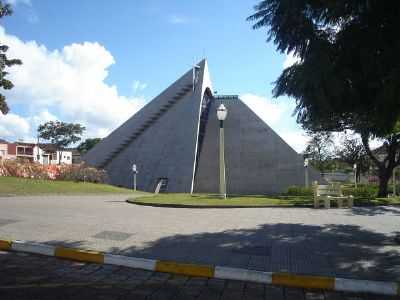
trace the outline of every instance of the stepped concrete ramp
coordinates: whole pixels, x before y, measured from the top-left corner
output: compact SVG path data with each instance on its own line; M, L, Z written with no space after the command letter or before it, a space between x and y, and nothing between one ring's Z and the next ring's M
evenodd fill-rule
M107 171L111 184L128 187L132 187L133 183L132 165L136 163L138 172L137 189L148 191L154 191L161 179L166 182L165 191L172 192L191 192L195 161L201 102L204 93L210 93L206 86L210 83L206 61L202 60L197 66L190 70L155 98L86 154L83 161L99 168L103 168Z

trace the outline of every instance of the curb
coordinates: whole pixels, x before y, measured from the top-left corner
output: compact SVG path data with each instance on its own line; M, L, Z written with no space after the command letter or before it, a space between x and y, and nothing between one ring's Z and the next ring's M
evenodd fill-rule
M159 272L164 272L192 276L244 281L253 282L291 287L332 290L348 292L359 292L389 295L400 295L400 283L394 282L376 281L317 276L300 275L288 273L274 272L267 272L245 269L206 265L189 264L170 261L165 261L124 256L105 253L95 251L60 247L37 243L15 240L0 240L0 250L9 251L24 252L49 256L53 256L66 259L102 264L108 264Z

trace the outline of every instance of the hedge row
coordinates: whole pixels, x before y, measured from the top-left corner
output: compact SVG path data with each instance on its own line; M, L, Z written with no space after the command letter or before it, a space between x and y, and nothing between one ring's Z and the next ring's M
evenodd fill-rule
M8 176L29 178L38 179L60 180L77 181L84 181L98 183L102 183L106 182L107 178L106 172L103 170L98 170L94 168L85 166L84 164L74 165L42 165L38 163L23 162L16 160L0 160L0 176Z
M374 184L358 184L356 189L354 186L343 186L342 189L344 195L353 195L357 199L367 199L372 200L376 198L378 194L378 185ZM290 196L308 196L313 197L313 191L312 187L307 188L300 186L290 186L285 194L285 195ZM393 193L393 186L389 184L388 189L388 193ZM398 194L400 191L400 185L397 185L396 188Z

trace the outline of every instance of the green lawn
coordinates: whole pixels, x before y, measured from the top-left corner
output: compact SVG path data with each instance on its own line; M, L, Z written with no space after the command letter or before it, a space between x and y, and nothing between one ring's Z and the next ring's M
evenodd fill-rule
M85 183L81 182L60 181L42 180L22 178L12 177L0 177L0 196L15 195L32 195L55 194L71 195L78 194L134 194L132 190L104 184Z
M170 194L161 194L152 196L140 197L128 200L129 202L137 204L167 206L202 206L200 207L215 206L251 207L272 206L312 206L312 200L306 197L286 197L285 199L281 199L259 195L247 196L228 197L227 199L220 199L217 195L197 194L192 195L188 194L172 193Z
M235 207L273 207L277 206L284 207L311 207L313 204L312 198L299 196L271 197L261 195L245 196L239 196L229 197L225 200L220 198L216 195L198 194L191 195L189 194L172 193L170 194L160 194L152 196L140 197L133 199L129 199L128 202L143 205L182 207L218 207L222 206ZM371 200L361 199L355 199L355 205L358 206L394 205L400 205L400 197L384 199L383 198Z

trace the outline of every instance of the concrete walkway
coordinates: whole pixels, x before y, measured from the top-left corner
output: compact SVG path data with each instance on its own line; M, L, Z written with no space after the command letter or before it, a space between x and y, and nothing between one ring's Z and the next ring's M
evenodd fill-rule
M78 248L86 248L134 256L194 263L214 264L276 272L281 271L308 274L377 280L400 281L400 246L393 237L400 231L400 208L388 207L318 210L303 208L213 209L183 209L146 207L129 204L124 201L126 196L42 196L38 197L0 197L0 237L48 243Z
M289 288L236 281L183 276L139 270L115 266L73 262L50 257L0 251L0 299L5 300L13 299L24 300L38 299L43 300L66 299L100 299L104 300L113 299L165 299L232 300L351 300L358 299L373 300L393 300L397 298L386 296L345 293L330 291Z

